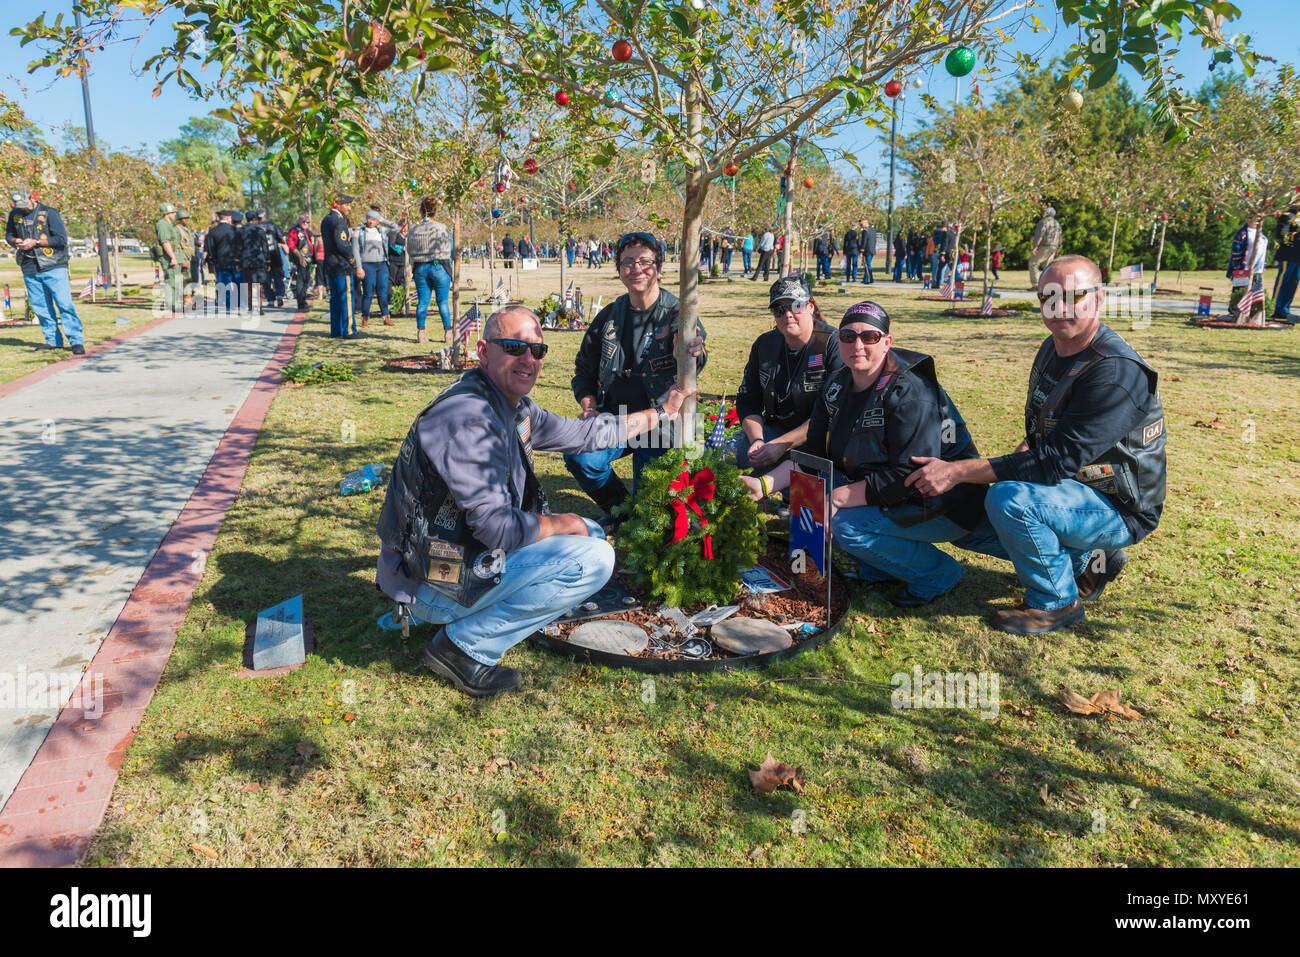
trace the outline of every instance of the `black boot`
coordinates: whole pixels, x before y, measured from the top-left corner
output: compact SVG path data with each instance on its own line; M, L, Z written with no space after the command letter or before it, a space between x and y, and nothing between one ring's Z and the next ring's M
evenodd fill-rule
M450 640L444 629L440 629L423 651L422 660L432 670L449 680L465 693L474 697L485 697L504 692L517 691L522 682L521 675L517 670L501 665L484 665L471 658Z
M612 515L613 509L623 503L628 497L628 491L622 480L615 475L609 482L590 493L595 504L601 508L603 513L598 522L603 528L616 526L617 522Z

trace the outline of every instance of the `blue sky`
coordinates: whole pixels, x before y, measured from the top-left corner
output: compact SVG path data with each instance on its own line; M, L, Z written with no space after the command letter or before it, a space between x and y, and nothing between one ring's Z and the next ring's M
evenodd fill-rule
M197 102L168 84L158 99L151 98L154 82L150 76L139 75L143 62L153 50L147 39L137 50L124 43L99 53L91 73L91 100L97 137L115 147L156 147L159 142L175 136L179 126L192 116L201 115L221 104ZM48 132L46 137L56 144L63 143L57 132L65 123L83 125L81 86L75 77L51 82L49 73L27 76L25 66L34 56L34 47L20 48L17 39L8 35L8 27L21 21L11 13L0 37L0 90L17 100L30 118ZM1285 62L1300 63L1300 17L1297 13L1297 0L1237 0L1244 13L1234 29L1253 35L1256 50ZM844 132L836 144L857 154L865 172L876 170L882 183L887 175L888 149L881 149L877 131L861 126ZM1208 57L1197 45L1186 43L1176 56L1176 68L1185 75L1184 88L1195 89L1208 75ZM1051 40L1048 34L1028 35L1016 46L1040 57L1045 62L1067 46L1073 31L1059 30ZM952 100L954 82L940 68L925 88L943 102ZM912 96L906 104L901 130L911 130L925 108ZM48 20L61 9L71 10L69 0L56 0L46 6ZM1120 68L1132 83L1136 79L1127 67ZM17 0L5 0L4 6L12 10ZM969 91L969 78L963 81L963 94Z

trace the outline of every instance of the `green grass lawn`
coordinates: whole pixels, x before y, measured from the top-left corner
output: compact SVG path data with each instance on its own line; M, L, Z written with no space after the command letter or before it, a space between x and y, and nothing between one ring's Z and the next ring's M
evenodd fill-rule
M1163 314L1146 330L1118 329L1160 371L1169 432L1169 498L1160 529L1131 551L1133 561L1080 628L1040 637L1011 637L986 624L993 609L1017 604L1023 593L1006 563L961 553L969 573L953 593L919 612L898 613L878 590L856 598L847 628L825 647L764 672L657 678L583 665L523 644L507 658L527 676L522 694L476 703L421 667L417 654L433 629L416 628L407 642L374 626L388 605L373 586L379 494L340 499L336 486L347 469L391 460L413 417L448 378L384 373L383 360L415 352L411 320L358 342L329 341L326 315L315 309L297 346L296 361L346 360L360 372L357 382L281 389L256 446L240 498L229 512L163 679L126 759L107 817L87 855L93 865L212 864L192 843L216 852L222 865L639 864L1136 865L1300 864L1300 791L1296 753L1297 631L1300 428L1294 417L1300 342L1292 332L1203 332ZM929 352L982 450L1000 454L1019 442L1026 376L1044 327L1037 320L947 320L939 305L898 293L877 295L894 317L897 345ZM765 283L710 283L702 295L712 350L701 390L735 390L752 337L767 328ZM319 647L302 669L274 680L237 680L245 626L263 609L302 591ZM891 708L892 674L922 671L997 673L1001 685L998 717L985 721L975 710ZM579 335L556 333L536 400L555 411L574 412L568 385ZM1072 716L1056 700L1061 685L1087 696L1114 687L1146 717L1139 721ZM768 754L803 769L807 791L756 795L746 775ZM597 515L553 454L537 456L555 510ZM610 269L593 279L575 270L590 296L619 292ZM859 296L828 293L820 301L830 320Z
M151 304L135 302L114 303L115 288L110 287L106 297L103 289L96 290L97 302L76 299L87 278L94 274L98 259L77 257L70 262L70 283L78 315L82 320L87 348L152 320ZM9 382L72 354L69 350L35 352L35 347L44 341L40 325L0 326L0 383ZM9 284L12 306L6 318L20 318L24 315L25 291L20 270L9 256L0 266L0 283ZM131 282L152 284L153 265L147 256L123 254L120 258L123 273ZM149 291L136 293L135 298L146 298ZM130 322L119 324L117 318L126 318Z

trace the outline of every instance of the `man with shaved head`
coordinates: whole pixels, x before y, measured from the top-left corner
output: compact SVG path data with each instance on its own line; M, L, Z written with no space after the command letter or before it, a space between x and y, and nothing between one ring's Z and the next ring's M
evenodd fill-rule
M1082 602L1095 601L1128 561L1124 548L1141 540L1157 527L1165 495L1165 426L1156 373L1117 333L1099 321L1107 293L1097 264L1082 256L1067 256L1053 262L1041 276L1037 289L1045 325L1051 334L1040 346L1031 371L1025 410L1026 439L1013 453L996 458L953 461L915 457L921 467L906 479L926 496L941 494L960 483L993 483L984 501L987 515L1027 591L1021 607L997 612L997 627L1014 634L1037 634L1076 624L1085 618Z
M476 347L480 364L439 395L416 418L399 451L379 520L378 588L399 603L398 617L443 625L422 653L426 665L471 696L482 697L519 688L520 673L498 664L507 650L602 588L613 570L614 554L598 525L574 513L552 514L533 470L533 450L579 453L614 447L677 416L686 395L673 387L661 407L621 416L602 414L575 420L550 413L526 397L539 378L547 348L536 314L516 305L492 314ZM397 620L387 615L380 626L398 627Z

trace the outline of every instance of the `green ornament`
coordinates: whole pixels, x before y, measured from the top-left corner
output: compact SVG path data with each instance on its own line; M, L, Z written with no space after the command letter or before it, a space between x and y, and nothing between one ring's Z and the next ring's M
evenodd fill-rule
M951 76L959 78L965 76L971 72L975 65L975 53L970 47L962 46L954 49L946 56L944 64L946 70Z
M614 88L612 87L607 90L606 95L609 100L616 103L620 101L620 93Z
M539 71L543 70L547 65L547 57L545 53L539 50L536 50L528 55L528 63L534 70Z

